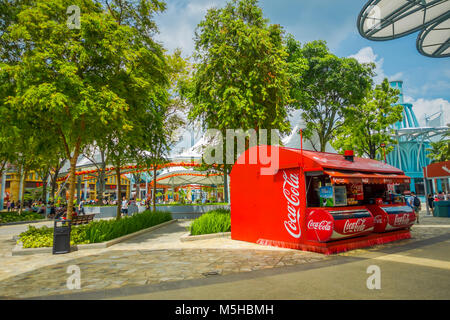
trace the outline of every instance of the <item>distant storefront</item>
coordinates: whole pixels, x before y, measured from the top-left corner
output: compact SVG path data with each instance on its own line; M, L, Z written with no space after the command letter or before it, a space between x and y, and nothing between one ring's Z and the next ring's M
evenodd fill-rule
M447 194L450 193L450 160L442 162L434 163L424 167L424 175L426 179L427 185L427 193L438 193L443 192Z

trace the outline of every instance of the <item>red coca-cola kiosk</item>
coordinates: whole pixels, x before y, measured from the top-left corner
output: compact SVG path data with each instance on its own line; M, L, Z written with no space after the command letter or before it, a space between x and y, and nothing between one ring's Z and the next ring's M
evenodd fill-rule
M348 152L344 155L303 150L273 146L257 146L249 149L240 156L231 172L230 188L231 200L231 239L266 245L312 251L329 254L410 238L410 229L416 219L413 209L407 206L403 197L395 194L394 186L406 186L411 180L399 169L375 160L354 157L352 152Z

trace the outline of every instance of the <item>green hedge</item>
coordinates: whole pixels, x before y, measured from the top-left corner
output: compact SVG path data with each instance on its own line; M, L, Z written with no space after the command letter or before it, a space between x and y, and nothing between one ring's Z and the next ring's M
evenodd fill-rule
M199 235L217 233L223 232L227 232L231 231L231 227L230 210L226 209L218 209L207 212L192 222L190 229L191 235Z
M119 220L106 220L94 221L86 225L74 226L71 231L71 245L97 243L111 240L144 229L172 220L170 212L158 212L146 211L129 217L124 217ZM39 229L29 225L29 229L19 235L19 241L23 242L23 248L28 248L49 247L53 246L53 228L43 227Z
M18 212L0 212L0 223L6 223L24 221L33 221L43 219L45 218L45 215L36 213L37 212L31 212L23 211L21 215L18 214Z

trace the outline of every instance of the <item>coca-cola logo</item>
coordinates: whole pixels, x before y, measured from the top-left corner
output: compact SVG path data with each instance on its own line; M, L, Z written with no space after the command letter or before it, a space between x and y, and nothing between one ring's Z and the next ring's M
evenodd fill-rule
M409 214L405 214L401 215L397 215L395 216L393 225L396 226L406 225L409 224L410 220L409 218Z
M307 225L307 228L311 230L319 230L330 231L332 227L332 221L328 221L324 220L319 222L316 222L312 220L310 220Z
M288 221L284 221L285 228L292 237L296 238L300 238L301 233L300 224L300 210L299 187L299 175L294 173L287 174L283 170L283 177L284 181L283 186L283 193L287 201Z
M367 219L358 219L352 223L351 220L346 220L344 226L343 231L344 235L346 233L355 233L364 231L366 229L365 220Z
M374 217L374 223L378 224L382 224L383 222L382 215L378 215Z

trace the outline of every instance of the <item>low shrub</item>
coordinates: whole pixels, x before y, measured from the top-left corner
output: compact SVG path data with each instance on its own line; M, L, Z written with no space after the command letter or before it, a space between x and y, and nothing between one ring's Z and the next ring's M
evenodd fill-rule
M144 229L172 220L170 212L158 212L146 211L129 217L124 217L119 220L106 220L94 221L86 225L74 226L71 231L71 245L97 243L107 241ZM53 228L45 227L37 228L29 225L29 229L19 235L19 239L23 244L23 248L28 248L49 247L53 246Z
M161 204L156 204L156 206L202 206L219 205L228 205L228 203L216 203L218 202L212 203L204 203L199 202L200 203L179 203Z
M214 233L227 232L231 231L231 226L230 209L218 209L207 212L192 222L190 229L191 235L198 235L209 234Z
M0 215L0 223L20 222L21 221L31 221L43 219L45 218L45 215L44 215L34 212L23 211L19 216L18 212L1 212Z

